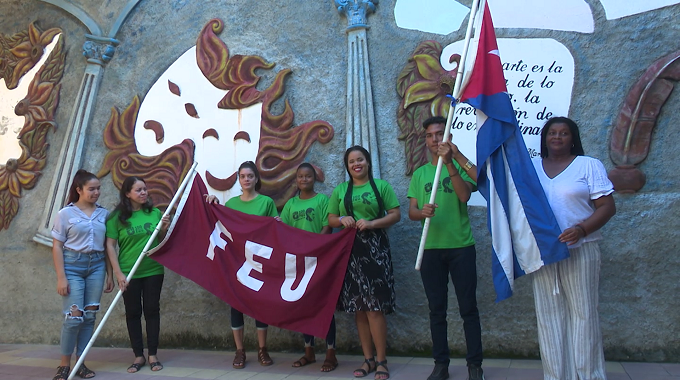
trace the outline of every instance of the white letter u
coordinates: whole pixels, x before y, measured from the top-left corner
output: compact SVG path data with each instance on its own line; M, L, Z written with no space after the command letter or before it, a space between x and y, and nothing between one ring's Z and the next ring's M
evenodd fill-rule
M280 293L283 300L290 302L294 302L298 300L303 296L310 281L315 271L317 264L317 257L305 257L305 271L302 279L296 289L293 290L292 287L296 279L297 270L296 269L296 255L286 253L285 268L285 280L282 285Z

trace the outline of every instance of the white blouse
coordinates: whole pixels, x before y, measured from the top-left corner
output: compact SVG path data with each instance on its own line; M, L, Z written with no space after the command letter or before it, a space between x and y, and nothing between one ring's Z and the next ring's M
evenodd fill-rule
M562 231L583 221L592 215L595 210L593 200L614 193L613 185L609 179L604 165L597 159L586 156L577 156L564 170L552 179L547 176L542 166L542 157L532 159L536 172L558 223ZM596 241L602 238L600 231L593 231L568 248L576 248L585 242Z

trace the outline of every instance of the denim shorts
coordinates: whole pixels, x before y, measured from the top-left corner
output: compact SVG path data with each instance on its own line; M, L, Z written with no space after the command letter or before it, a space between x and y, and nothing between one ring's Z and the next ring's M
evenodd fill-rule
M64 315L68 315L74 305L82 311L89 306L99 306L106 276L106 264L104 252L81 253L64 249L63 254L65 274L68 281L70 293L63 297L63 309Z

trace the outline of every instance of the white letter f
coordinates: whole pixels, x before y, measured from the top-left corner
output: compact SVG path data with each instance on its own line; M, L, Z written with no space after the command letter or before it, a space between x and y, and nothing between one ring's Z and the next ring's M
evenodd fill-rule
M210 245L206 256L211 260L214 260L215 252L215 248L218 247L223 250L226 246L229 243L220 236L223 234L233 243L233 239L231 233L226 229L222 223L218 220L215 225L214 229L210 236Z

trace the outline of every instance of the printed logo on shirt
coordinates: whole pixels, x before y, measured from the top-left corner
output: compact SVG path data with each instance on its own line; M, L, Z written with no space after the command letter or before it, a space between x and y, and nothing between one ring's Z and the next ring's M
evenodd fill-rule
M445 193L451 193L453 192L453 188L451 186L451 181L449 177L445 177L440 183L438 187L438 192L444 190ZM432 187L432 182L429 182L425 184L424 189L426 193L430 193L432 191L433 185ZM444 184L444 186L442 186L442 181Z
M144 225L140 225L128 227L126 230L128 236L131 236L137 234L145 234L149 236L152 235L154 228L155 230L155 226L151 223L145 223Z
M447 177L442 180L442 182L443 188L445 193L453 193L454 191L453 186L452 188L451 178L447 176Z
M375 195L371 192L365 192L359 195L353 195L352 200L353 202L357 202L361 201L364 204L371 205L374 199L375 201Z
M297 221L305 219L308 221L314 221L315 216L315 212L314 208L308 208L304 210L294 211L292 215L293 220Z

